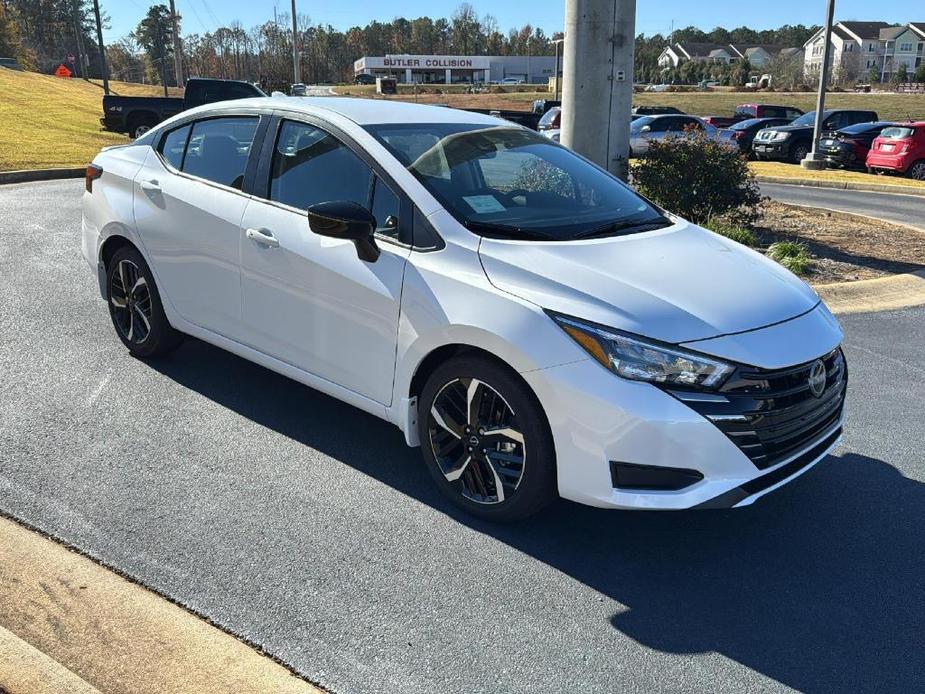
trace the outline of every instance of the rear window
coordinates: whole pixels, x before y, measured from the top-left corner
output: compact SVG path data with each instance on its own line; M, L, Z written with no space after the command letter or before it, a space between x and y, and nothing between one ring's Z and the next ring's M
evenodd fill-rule
M888 139L904 139L912 137L915 132L915 129L911 127L901 127L895 126L893 127L888 127L881 132L880 137Z

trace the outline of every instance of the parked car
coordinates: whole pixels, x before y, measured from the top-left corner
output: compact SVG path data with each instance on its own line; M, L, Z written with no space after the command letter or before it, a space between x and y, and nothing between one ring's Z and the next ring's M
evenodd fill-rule
M687 115L654 115L642 117L632 121L630 125L630 156L639 156L648 151L650 142L654 140L660 140L671 137L682 137L696 131L704 131L709 137L718 138L718 129L702 121L699 117Z
M894 125L884 129L874 141L866 159L868 169L875 172L890 172L902 174L916 180L925 181L925 121L919 121Z
M183 97L146 97L107 95L103 97L103 116L100 121L104 129L125 133L134 138L138 138L162 121L190 108L219 101L254 97L267 95L258 87L248 82L207 78L191 78L186 85Z
M295 83L290 86L290 96L305 96L307 93L307 86L303 83Z
M867 155L875 138L886 128L895 124L890 122L879 121L871 123L862 123L846 127L834 132L823 133L820 139L819 150L824 154L828 167L847 168L865 168Z
M792 119L782 118L753 118L740 121L726 129L720 130L719 135L720 139L738 147L741 152L748 157L753 158L752 143L758 132L769 127L789 124Z
M541 132L549 130L558 130L561 126L561 115L562 111L561 107L553 107L544 114L540 119L538 123L537 130Z
M18 71L22 71L23 69L16 58L8 58L0 57L0 67Z
M838 323L809 286L763 255L662 211L609 173L536 133L481 114L408 103L329 98L322 107L307 99L257 99L223 103L179 115L128 145L103 150L88 168L83 198L82 251L96 276L116 334L131 354L144 359L168 353L188 334L265 366L398 426L410 447L420 445L426 467L443 495L470 513L498 521L526 517L559 496L600 507L638 509L745 506L820 462L841 438L847 374Z
M793 163L799 163L811 152L815 118L815 112L807 112L788 125L766 128L757 134L753 142L753 151L757 159L767 159L789 161ZM826 110L823 115L822 131L835 131L854 124L878 121L877 113L873 111L840 109L841 110Z
M376 78L374 75L362 73L355 76L354 80L356 85L376 85Z
M633 106L631 114L635 116L654 115L663 115L670 114L685 115L685 113L679 109L673 106L651 105Z
M491 84L502 85L521 85L525 83L523 78L510 77L506 77L499 80L492 81Z
M719 128L727 128L741 121L759 118L776 118L789 122L802 115L803 111L794 107L763 104L742 104L737 107L731 117L717 116L703 116L704 121Z

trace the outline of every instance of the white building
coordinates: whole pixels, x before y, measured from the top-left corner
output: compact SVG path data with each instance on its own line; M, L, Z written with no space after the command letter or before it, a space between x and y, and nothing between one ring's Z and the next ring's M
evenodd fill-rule
M885 22L866 22L848 21L835 24L832 31L832 81L837 82L847 82L866 79L873 68L881 74L881 81L888 81L900 64L905 64L910 76L921 63L925 52L925 23L912 23L905 25L891 25ZM818 76L821 67L824 47L824 31L821 29L804 44L804 73L810 76Z
M388 55L379 57L365 56L355 61L354 66L355 75L366 74L376 77L392 76L404 83L419 83L423 84L440 83L446 84L500 81L505 78L518 79L531 84L545 84L555 73L555 56L458 56L436 55ZM560 56L560 74L562 69Z
M767 64L781 53L794 50L771 45L720 44L689 42L677 42L666 47L659 56L658 63L663 69L674 68L686 61L697 61L715 64L723 64L728 65L747 60L752 67L760 68Z

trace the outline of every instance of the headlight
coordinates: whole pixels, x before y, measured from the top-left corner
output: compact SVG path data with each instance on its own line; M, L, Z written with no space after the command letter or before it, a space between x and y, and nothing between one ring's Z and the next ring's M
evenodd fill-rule
M772 141L777 142L784 141L790 137L791 133L787 132L779 131L775 131L771 139Z
M716 389L735 368L731 365L703 355L672 347L614 331L569 317L553 313L548 313L559 326L594 358L617 375L626 379L678 387L711 390Z

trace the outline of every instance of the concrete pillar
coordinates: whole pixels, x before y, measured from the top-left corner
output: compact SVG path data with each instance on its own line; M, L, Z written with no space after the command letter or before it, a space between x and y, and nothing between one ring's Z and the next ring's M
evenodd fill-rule
M450 84L452 83L452 70L450 69L445 69L445 83L449 85Z
M405 70L405 74L404 81L407 85L412 83L412 72L410 68L406 68Z
M628 175L629 132L632 104L636 0L566 0L566 10L563 79L562 143L626 181Z

